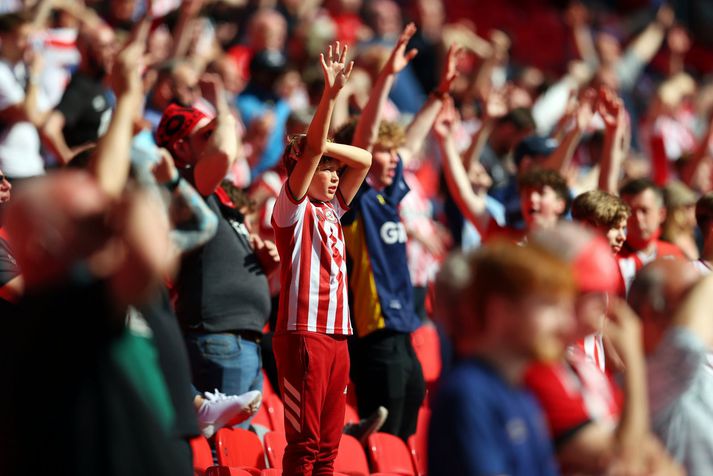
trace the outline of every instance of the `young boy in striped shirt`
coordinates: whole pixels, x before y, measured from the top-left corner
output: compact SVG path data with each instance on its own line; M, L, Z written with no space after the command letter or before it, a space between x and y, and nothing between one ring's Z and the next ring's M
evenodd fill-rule
M321 55L325 84L322 96L306 135L292 140L283 155L288 177L275 203L272 219L276 244L282 261L280 297L276 330L273 342L280 384L285 405L285 431L288 444L283 459L284 475L331 475L342 432L349 367L347 336L352 334L349 313L345 246L340 219L362 183L371 165L371 154L363 149L326 141L336 96L349 78L354 63L345 64L346 46L342 49L337 41L335 50L330 45L326 58Z

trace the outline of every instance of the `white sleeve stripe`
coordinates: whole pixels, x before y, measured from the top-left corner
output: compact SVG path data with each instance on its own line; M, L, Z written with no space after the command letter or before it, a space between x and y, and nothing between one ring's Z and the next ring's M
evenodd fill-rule
M298 219L300 214L303 213L309 201L305 199L298 203L294 202L288 195L287 182L284 183L274 204L273 213L273 217L277 226L284 228L293 225Z
M285 378L283 378L283 386L299 403L301 400L300 392L298 392L294 386Z
M302 264L301 259L302 242L303 238L302 234L304 226L304 216L303 220L299 220L295 227L293 238L295 242L292 252L291 263L292 273L289 293L288 320L287 326L288 330L295 330L297 323L298 304L299 282L299 278Z

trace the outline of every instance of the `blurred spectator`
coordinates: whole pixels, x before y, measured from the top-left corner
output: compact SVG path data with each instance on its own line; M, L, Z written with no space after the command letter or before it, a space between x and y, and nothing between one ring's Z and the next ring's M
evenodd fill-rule
M713 269L713 193L708 193L700 198L697 202L695 210L697 223L702 236L702 248L700 260L694 261L694 265L704 274L709 274Z
M20 13L11 13L0 16L0 120L3 126L0 136L0 167L9 179L19 179L44 174L44 165L40 152L40 139L37 129L45 122L46 114L40 113L39 101L40 91L40 74L42 66L42 58L40 52L33 52L29 39L32 29L31 17Z
M88 145L92 144L105 133L111 118L113 104L115 99L104 83L106 76L110 73L116 50L116 41L114 31L107 24L83 25L76 40L81 56L79 68L74 74L59 104L50 114L41 131L46 139L46 144L61 165L67 164L76 154Z
M701 280L700 274L688 261L674 260L655 260L641 270L632 285L628 299L641 318L644 347L647 354L647 377L652 426L672 456L683 465L688 474L706 474L713 466L713 441L709 432L713 390L713 374L710 369L707 358L713 337L710 321L710 297L713 292L713 280L710 276Z
M694 192L680 182L672 181L663 188L664 202L666 209L666 218L662 225L661 239L677 246L688 260L695 261L699 256L699 251L695 236L696 226L695 207L697 198Z
M456 285L461 288L448 320L458 360L451 371L443 378L433 403L429 431L429 474L434 476L461 474L555 475L557 470L554 454L540 408L531 394L523 388L524 372L529 364L538 360L548 361L560 355L564 349L563 337L572 327L574 283L567 265L537 248L500 242L478 250L467 257L468 271Z

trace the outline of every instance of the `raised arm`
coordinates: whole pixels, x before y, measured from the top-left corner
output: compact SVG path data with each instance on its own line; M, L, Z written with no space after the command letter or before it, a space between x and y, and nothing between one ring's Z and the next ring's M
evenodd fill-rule
M347 46L341 49L338 41L334 49L331 44L328 49L327 58L322 53L320 56L325 82L324 90L314 116L309 126L303 150L295 151L297 156L297 162L288 179L289 188L293 199L299 201L305 196L322 156L326 151L329 125L333 110L336 96L346 83L353 67L353 61L348 66L345 62ZM296 146L292 146L293 152Z
M485 98L481 126L473 135L468 149L463 157L463 163L465 170L469 170L470 165L474 162L479 161L484 147L494 127L496 121L507 113L507 102L506 98L507 90L504 88L499 90L492 90L488 92Z
M593 104L596 93L592 90L587 90L581 98L574 115L574 124L571 130L565 134L557 149L542 162L542 167L550 170L554 170L564 174L567 170L569 166L573 155L586 128L589 124L593 116Z
M399 150L399 154L405 165L420 150L433 125L436 118L443 105L443 101L448 94L453 82L458 75L457 66L458 55L460 50L453 44L447 52L446 60L437 89L429 95L428 99L416 114L406 130L406 139L403 146Z
M410 61L416 56L417 50L413 49L406 52L406 45L416 31L414 23L409 23L402 32L386 63L380 72L373 86L372 91L357 123L353 138L352 145L371 152L378 136L379 125L381 121L381 116L396 75L407 66Z
M650 62L661 46L665 38L667 30L672 26L675 19L673 10L667 5L663 5L657 12L656 19L647 26L631 43L627 49L627 53L633 54L644 65Z
M480 233L485 233L491 218L487 210L484 196L478 194L474 191L469 179L467 171L464 166L453 139L454 126L457 121L457 115L452 100L448 98L435 122L433 129L441 150L443 162L443 168L447 186L450 193L462 214L477 228Z
M615 97L611 91L600 89L597 105L597 109L605 124L604 142L599 174L598 188L614 195L618 195L618 183L622 165L628 151L628 121L625 109L620 98Z
M223 83L218 75L204 75L203 80L211 83L214 89L216 115L215 120L216 126L206 147L201 154L195 166L194 180L197 191L203 196L211 195L226 176L227 172L237 157L239 144L236 128L236 120L231 111L223 90Z
M89 170L95 177L102 190L110 196L116 199L120 197L129 175L131 141L133 134L133 125L137 110L140 110L143 98L143 86L140 74L140 64L145 48L150 23L150 19L145 18L138 24L127 43L117 57L112 76L113 86L116 96L116 107L106 133L99 141L89 164Z
M339 185L339 190L345 203L349 205L358 191L370 169L372 158L372 154L366 150L353 146L329 142L326 146L325 153L328 155L337 159L346 166L346 170L341 174Z
M588 12L586 6L579 1L573 1L567 9L565 17L567 22L571 28L574 42L580 57L589 67L594 69L599 65L599 61L593 41L591 29L588 20Z

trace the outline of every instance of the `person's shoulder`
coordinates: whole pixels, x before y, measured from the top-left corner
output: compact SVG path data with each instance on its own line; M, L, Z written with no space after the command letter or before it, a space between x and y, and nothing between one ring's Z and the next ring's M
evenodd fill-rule
M657 240L657 257L661 258L666 257L685 258L685 255L679 247L672 243L660 240Z

